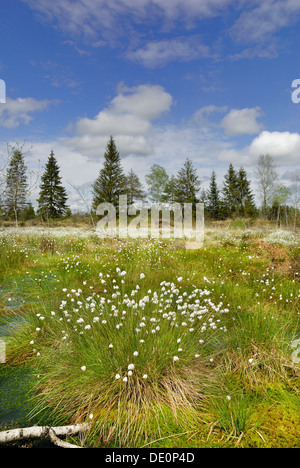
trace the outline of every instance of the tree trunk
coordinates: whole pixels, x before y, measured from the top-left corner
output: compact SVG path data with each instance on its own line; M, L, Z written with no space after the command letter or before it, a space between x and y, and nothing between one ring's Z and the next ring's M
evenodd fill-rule
M70 444L59 439L59 437L70 435L73 435L84 432L90 429L90 424L77 424L79 425L68 426L54 427L54 428L45 426L45 427L34 426L29 428L16 429L0 432L0 445L18 441L22 440L35 439L43 439L49 440L54 444L62 448L83 448L76 445Z

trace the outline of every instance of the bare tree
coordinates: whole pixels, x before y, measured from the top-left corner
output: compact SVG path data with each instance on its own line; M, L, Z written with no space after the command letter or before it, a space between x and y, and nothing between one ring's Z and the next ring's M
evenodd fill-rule
M287 204L291 196L291 190L283 184L279 184L274 188L273 205L277 205L277 227L281 226L281 209L283 205L284 207L286 225L288 228L288 221Z
M298 214L299 210L300 198L299 184L300 180L300 172L296 171L292 177L292 180L293 184L291 188L292 196L292 198L291 198L294 210L294 229L296 229L297 223Z
M78 187L74 184L72 182L68 181L68 183L76 192L80 198L86 208L87 212L89 215L91 222L92 226L95 227L95 223L92 210L92 205L86 198L79 187Z
M262 212L264 217L267 218L268 210L269 205L272 200L275 184L278 178L278 175L276 171L274 162L272 158L269 154L264 155L260 155L258 160L258 164L254 172L255 176L257 180L259 194L262 200Z

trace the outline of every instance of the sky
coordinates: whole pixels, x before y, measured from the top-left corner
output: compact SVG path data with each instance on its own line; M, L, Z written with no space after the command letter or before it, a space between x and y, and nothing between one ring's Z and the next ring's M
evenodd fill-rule
M300 104L293 97L293 82L300 78L300 0L50 0L1 0L0 5L0 79L6 83L6 103L0 103L0 154L5 155L7 143L26 142L28 167L42 169L52 149L60 166L64 184L70 194L70 205L73 210L81 209L82 203L74 187L86 198L90 198L90 189L102 166L104 153L110 134L115 138L125 172L133 169L145 184L145 176L153 164L164 166L169 175L176 174L188 156L192 160L205 188L212 171L216 171L220 185L230 162L237 168L244 166L256 192L253 174L260 154L271 154L283 183L289 186L295 173L300 172Z

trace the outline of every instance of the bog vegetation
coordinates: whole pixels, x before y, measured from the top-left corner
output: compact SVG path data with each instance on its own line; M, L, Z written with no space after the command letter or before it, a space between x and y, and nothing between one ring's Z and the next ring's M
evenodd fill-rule
M3 428L33 425L60 425L90 422L91 426L84 439L72 441L87 447L298 447L300 438L299 366L293 344L299 337L300 260L299 235L295 232L261 228L242 228L229 221L222 229L207 229L204 247L197 251L186 251L180 240L164 242L155 240L134 241L100 240L88 229L37 228L5 229L0 234L0 264L1 286L0 320L1 336L6 335L7 363L0 365L0 423Z

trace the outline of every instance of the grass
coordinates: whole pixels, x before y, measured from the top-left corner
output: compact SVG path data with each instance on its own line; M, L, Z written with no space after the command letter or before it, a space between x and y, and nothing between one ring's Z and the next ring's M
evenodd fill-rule
M9 320L15 323L8 342L8 365L0 365L0 379L3 388L8 370L22 380L22 369L30 369L30 379L25 379L29 402L27 423L56 425L91 421L91 431L86 435L85 446L103 447L296 447L300 441L299 366L292 362L292 342L300 337L299 316L299 250L297 234L253 230L237 225L234 231L207 230L204 248L198 251L186 251L179 242L138 241L120 242L111 240L103 241L89 233L79 230L24 230L3 232L0 238L0 257L2 292L0 303L0 326ZM0 418L3 427L13 426L24 421L11 413Z

